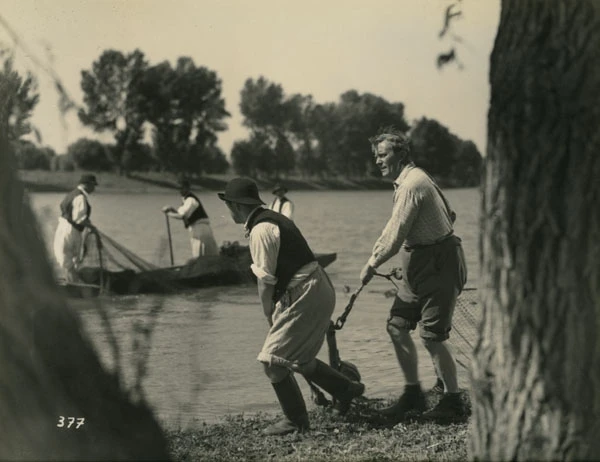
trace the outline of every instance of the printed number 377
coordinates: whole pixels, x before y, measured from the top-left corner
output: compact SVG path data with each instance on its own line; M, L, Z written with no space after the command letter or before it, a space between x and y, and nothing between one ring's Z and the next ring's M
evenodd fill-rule
M59 420L57 424L57 427L63 427L70 428L75 424L76 424L75 429L77 429L81 427L85 422L85 418L81 417L80 418L59 416Z

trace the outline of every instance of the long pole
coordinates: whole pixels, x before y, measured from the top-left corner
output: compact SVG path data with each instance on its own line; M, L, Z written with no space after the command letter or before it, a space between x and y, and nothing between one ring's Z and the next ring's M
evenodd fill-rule
M165 213L166 222L168 237L169 246L170 254L170 258L171 266L175 265L174 264L174 260L172 244L172 240L170 227L170 223L168 213Z

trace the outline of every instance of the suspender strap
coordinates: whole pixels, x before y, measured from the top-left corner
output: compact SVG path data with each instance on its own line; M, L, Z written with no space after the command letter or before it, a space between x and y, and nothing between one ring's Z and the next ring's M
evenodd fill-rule
M425 170L421 169L428 177L437 191L445 205L448 214L450 218L452 223L454 223L456 219L456 214L451 208L449 203L439 187L435 181Z

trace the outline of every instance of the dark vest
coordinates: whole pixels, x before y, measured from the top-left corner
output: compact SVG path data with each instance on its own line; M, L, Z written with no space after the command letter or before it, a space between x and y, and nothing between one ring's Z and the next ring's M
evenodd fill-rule
M273 298L275 302L279 300L284 293L287 286L296 272L305 265L316 260L314 255L300 231L293 222L283 215L273 211L265 209L262 209L255 213L248 225L248 229L250 230L259 223L267 221L275 224L279 227L280 233L280 245L275 275L278 280L275 286L275 290Z
M276 212L281 213L282 208L285 203L289 201L284 195L283 197L279 198L274 199L271 205L271 210L278 211ZM275 203L277 200L278 199L280 200L278 210L274 210Z
M67 194L63 200L60 205L61 215L64 218L76 229L80 232L84 230L85 226L75 223L72 219L73 201L76 197L80 195L84 195L84 199L86 204L86 220L91 216L91 206L83 193L80 189L76 188Z
M193 194L193 193L189 192L183 195L183 201L190 197L194 198L198 202L198 206L191 215L187 218L184 217L183 220L185 227L187 228L193 224L198 220L208 218L208 216L200 200Z

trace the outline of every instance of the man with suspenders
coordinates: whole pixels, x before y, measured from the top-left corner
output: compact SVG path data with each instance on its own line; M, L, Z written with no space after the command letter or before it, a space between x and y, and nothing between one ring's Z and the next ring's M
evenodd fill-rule
M395 255L399 255L403 274L387 323L387 330L393 343L398 361L405 378L404 392L396 403L380 412L387 417L402 419L408 411L425 412L425 399L419 380L417 351L410 334L419 324L423 344L431 357L437 374L443 383L445 392L436 407L424 413L422 418L440 421L462 416L463 409L458 386L456 364L446 341L449 337L455 303L466 281L466 266L460 238L454 235L453 226L455 215L440 189L426 172L416 167L411 158L409 137L394 129L387 129L370 140L376 163L385 177L394 179L394 201L392 215L374 246L370 257L360 274L361 283L367 284L373 276L376 269Z
M271 192L276 196L272 202L269 208L274 211L284 215L288 218L293 221L294 203L284 195L289 191L286 187L278 183Z

